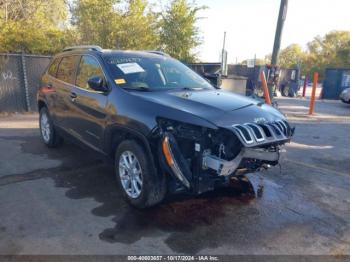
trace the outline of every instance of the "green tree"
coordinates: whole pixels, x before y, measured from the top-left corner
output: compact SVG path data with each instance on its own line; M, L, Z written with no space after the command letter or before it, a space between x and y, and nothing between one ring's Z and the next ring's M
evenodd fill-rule
M106 48L133 49L162 49L175 57L188 62L195 60L195 48L201 43L198 29L195 24L198 19L198 12L205 7L198 7L194 2L189 4L187 0L172 0L163 12L157 13L153 11L153 6L149 4L148 0L0 0L0 52L19 52L53 54L59 51L65 46L75 44L96 44Z
M298 63L303 61L305 54L300 45L296 44L292 44L290 45L284 49L281 50L279 54L279 64L281 67L288 68L292 68L296 67Z
M308 50L303 64L304 64L305 73L310 74L316 71L320 73L322 78L325 68L330 67L350 67L349 59L350 41L350 31L332 31L323 36L324 37L319 36L315 37L312 41L308 43Z
M119 18L113 8L115 4L120 2L117 0L76 0L73 4L73 15L72 22L76 29L77 35L79 39L77 43L84 44L92 44L99 45L105 48L109 48L113 47L113 39L111 38L113 30L115 30L115 25Z
M160 41L162 50L174 57L186 62L191 62L195 61L196 57L193 50L200 45L201 41L198 27L195 25L198 19L198 12L206 7L202 6L198 6L193 2L192 4L185 0L172 0L170 4L162 14L162 17L160 23Z
M295 67L298 62L300 61L302 65L302 74L311 76L315 71L319 72L321 80L322 79L324 72L327 67L350 67L350 31L332 31L322 36L317 36L311 41L307 45L306 51L303 51L301 47L296 44L292 44L280 51L279 58L279 65L286 68L290 68ZM270 59L268 55L266 59Z
M336 53L337 60L340 61L340 66L343 67L350 68L350 41L348 41L344 47L344 48L337 50Z
M128 0L121 3L121 7L117 10L119 15L118 24L112 34L115 42L115 47L119 49L136 49L140 50L153 49L157 49L159 45L158 26L157 21L158 15L150 7L146 0Z
M154 49L158 47L159 39L157 32L157 14L150 9L147 0L75 0L73 7L73 24L75 25L77 34L79 37L78 43L83 44L94 44L99 45L105 48L130 49Z
M11 0L2 0L0 3L0 52L20 52L22 51L32 53L51 53L60 49L64 46L66 41L63 29L67 14L67 9L64 0L19 0L15 1Z

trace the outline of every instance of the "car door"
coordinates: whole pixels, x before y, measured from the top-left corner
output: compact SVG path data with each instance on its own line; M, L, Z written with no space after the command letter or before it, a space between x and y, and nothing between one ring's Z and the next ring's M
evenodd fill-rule
M58 81L56 77L58 66L61 60L61 56L53 60L50 65L47 71L43 76L41 80L41 91L46 94L45 95L46 102L52 119L57 125L57 121L56 112L58 110L57 105L57 101L59 100L57 96L56 90L55 90L57 82Z
M79 60L80 56L76 55L72 55L68 56L64 56L59 63L56 75L56 80L54 84L54 88L56 92L55 111L56 121L59 126L67 130L69 127L68 123L70 118L74 117L73 114L71 106L70 108L71 94L72 90L74 86L76 67Z
M74 133L87 144L95 148L100 149L106 117L107 95L103 92L96 91L90 88L88 84L88 79L93 76L99 76L104 80L104 84L106 84L105 76L102 68L97 58L91 55L83 55L78 66L75 85L72 90L71 95L72 99L70 101L75 115L78 116L79 120L72 119L69 124Z

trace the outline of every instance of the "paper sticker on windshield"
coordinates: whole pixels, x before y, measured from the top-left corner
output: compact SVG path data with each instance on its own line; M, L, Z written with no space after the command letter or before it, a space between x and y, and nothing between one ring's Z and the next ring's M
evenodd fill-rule
M125 84L126 83L125 79L116 79L114 80L116 84Z
M125 74L139 73L144 72L144 69L137 63L125 63L121 64L115 65Z

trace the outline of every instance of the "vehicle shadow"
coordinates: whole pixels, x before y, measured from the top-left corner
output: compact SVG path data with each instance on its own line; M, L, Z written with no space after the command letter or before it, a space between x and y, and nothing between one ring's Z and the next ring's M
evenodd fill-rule
M239 185L235 183L229 187L206 193L196 197L180 195L176 196L168 197L164 202L157 206L142 210L130 207L127 208L127 212L122 217L115 220L116 224L114 228L107 229L100 234L100 238L105 241L112 242L132 243L149 234L156 229L167 232L184 232L189 233L197 227L211 225L219 218L225 215L225 206L235 204L243 204L248 202L255 197L254 192L250 185Z
M233 183L228 187L194 197L184 195L169 197L161 204L152 208L141 210L136 209L128 205L123 199L121 193L117 188L113 167L107 164L97 157L93 153L66 142L62 147L56 150L50 150L45 147L38 136L29 137L14 137L11 139L23 139L22 152L41 155L46 154L49 159L63 159L61 167L36 172L45 172L44 176L36 178L48 177L52 178L56 187L66 189L65 196L71 199L81 199L92 198L99 204L91 210L92 214L99 217L111 217L115 225L100 232L99 240L109 243L133 244L145 237L158 237L166 236L165 244L173 251L183 253L196 253L205 248L215 247L220 244L210 238L199 241L195 231L205 228L206 232L210 232L210 227L216 224L220 219L225 217L227 210L233 207L245 206L255 197L253 189L249 183Z
M205 230L210 231L210 226L215 225L218 220L225 217L226 211L234 206L246 206L255 196L251 183L247 182L243 183L233 182L229 187L206 193L196 197L181 195L169 197L162 203L154 207L142 210L131 207L123 200L121 193L117 188L113 167L102 163L91 168L64 173L54 177L56 186L67 188L65 195L71 199L92 198L100 204L91 210L92 214L101 217L111 217L115 225L102 231L99 235L100 240L111 244L115 243L132 244L146 237L162 237L165 233L169 234L164 243L171 249L176 252L185 253L195 253L207 247L215 247L220 244L213 240L205 241L207 240L198 241L195 231L201 228L206 228Z

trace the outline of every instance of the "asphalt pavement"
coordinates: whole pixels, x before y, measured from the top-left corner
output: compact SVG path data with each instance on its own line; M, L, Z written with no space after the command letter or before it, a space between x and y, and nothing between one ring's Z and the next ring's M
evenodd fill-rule
M125 203L116 187L113 169L92 152L67 143L58 149L47 149L40 140L37 114L14 115L0 117L0 254L183 254L331 254L335 255L350 254L350 106L337 101L317 101L315 116L307 116L308 99L278 98L279 107L296 127L296 132L292 142L285 147L287 151L282 157L281 165L273 168L265 174L265 186L263 196L258 198L243 188L232 188L203 195L193 199L183 198L169 200L161 205L145 211L135 210Z

